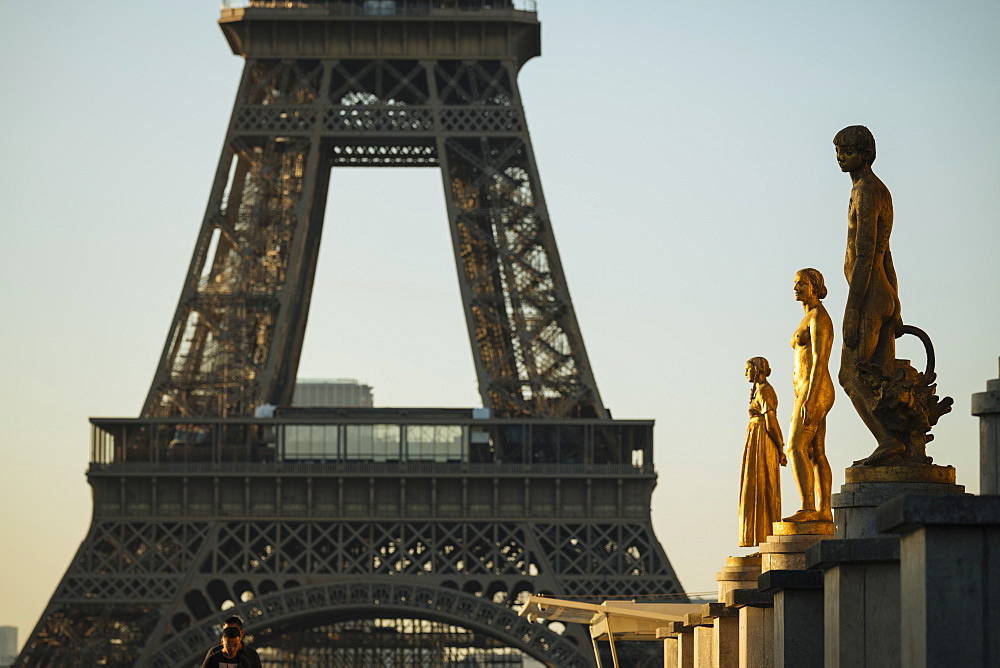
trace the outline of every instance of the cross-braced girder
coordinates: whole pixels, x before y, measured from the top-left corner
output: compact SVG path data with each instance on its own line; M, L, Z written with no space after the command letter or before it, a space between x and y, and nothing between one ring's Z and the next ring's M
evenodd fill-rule
M482 619L481 632L517 648L519 640L490 620L508 619L529 594L544 593L593 601L610 588L636 597L670 599L682 593L647 518L651 479L638 468L630 475L618 464L603 465L613 478L571 479L510 475L469 479L439 472L429 481L411 477L370 477L362 472L325 473L300 465L272 464L249 477L238 474L238 462L209 472L164 462L156 475L140 462L135 473L94 470L95 520L27 648L23 665L45 665L53 655L67 661L67 647L89 642L87 652L111 652L126 664L150 665L154 654L190 653L216 632L220 615L243 613L252 632L272 628L269 614L286 609L295 613L288 626L327 623L333 617L358 620L358 601L369 601L369 617L429 616L436 621ZM399 608L420 590L428 606ZM569 475L580 476L579 464L555 464ZM123 639L145 638L130 650L117 647ZM549 649L525 647L525 652L544 659ZM559 449L569 462L576 461L573 447ZM540 424L536 446L549 442ZM121 444L136 440L121 434ZM397 587L386 594L384 582Z
M316 668L338 668L344 666L391 666L395 668L429 668L435 666L473 665L478 666L521 666L525 653L496 638L454 625L432 620L400 618L390 619L376 618L328 623L305 627L297 624L280 633L270 633L264 640L267 644L263 659L283 665L290 664L297 660ZM262 638L259 634L254 640Z
M255 142L239 139L223 157L232 164L226 189L219 193L219 205L202 228L188 278L145 412L151 416L245 415L255 404L260 391L260 378L276 353L272 349L282 305L281 290L289 286L289 263L296 261L293 247L300 232L300 209L306 163L309 158L309 141L303 139L284 141L267 140Z
M502 416L605 417L574 313L545 206L518 95L514 63L497 60L399 59L248 59L217 178L184 291L144 412L151 417L249 416L261 403L288 404L302 343L331 168L338 165L439 166L442 171L459 279L483 403Z

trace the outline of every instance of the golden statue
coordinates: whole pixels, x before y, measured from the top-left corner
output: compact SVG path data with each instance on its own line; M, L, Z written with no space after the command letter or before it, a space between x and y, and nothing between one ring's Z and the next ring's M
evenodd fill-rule
M779 465L784 466L787 462L783 449L783 436L776 416L777 402L776 393L766 379L770 372L769 362L764 357L754 357L746 362L746 377L753 386L750 396L749 411L750 416L742 464L739 511L740 523L739 545L752 547L766 541L772 530L772 523L781 520L781 503Z
M834 402L835 392L828 366L834 334L832 321L821 301L828 294L822 273L811 267L796 272L794 284L795 299L802 302L804 315L793 335L791 345L794 351L793 383L795 395L789 438L788 456L801 501L800 510L783 520L787 522L832 521L831 500L832 479L830 466L825 453L826 417Z
M889 246L893 220L892 200L887 187L871 170L876 155L875 139L865 126L850 126L838 132L833 141L840 168L851 175L852 185L848 216L848 234L845 267L849 288L843 324L843 344L839 381L860 416L877 441L877 449L868 457L855 463L860 465L909 464L929 464L931 460L925 454L925 444L933 438L927 433L940 416L950 411L952 400L946 397L940 402L934 393L934 355L930 339L923 331L902 323L896 275ZM917 335L925 346L928 362L926 371L920 374L907 361L895 359L895 339L907 333Z

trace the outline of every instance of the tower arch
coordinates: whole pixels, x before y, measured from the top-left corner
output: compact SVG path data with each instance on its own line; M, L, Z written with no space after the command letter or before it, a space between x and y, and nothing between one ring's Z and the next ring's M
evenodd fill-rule
M246 632L252 635L257 629L307 626L338 621L380 618L414 618L442 622L494 638L546 664L569 668L591 666L590 658L572 641L540 624L532 624L509 608L495 604L483 598L436 586L400 582L394 578L377 578L359 582L348 581L299 587L274 593L242 603L203 620L148 650L139 663L157 668L168 668L195 663L203 657L208 648L218 643L218 631L226 617L236 615L243 618Z

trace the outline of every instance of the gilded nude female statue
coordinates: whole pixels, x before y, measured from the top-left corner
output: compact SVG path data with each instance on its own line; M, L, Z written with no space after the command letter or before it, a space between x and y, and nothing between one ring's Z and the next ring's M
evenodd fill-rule
M832 521L831 502L831 470L825 452L826 418L834 402L835 391L828 367L834 334L832 321L821 301L827 294L823 276L817 269L806 268L796 272L794 286L795 299L802 302L804 315L790 340L794 353L793 382L795 397L791 421L788 456L801 501L799 511L783 520L789 522Z
M746 362L746 377L753 386L750 396L749 411L750 416L743 456L739 506L740 528L739 546L752 547L766 541L772 530L772 523L781 520L781 503L779 465L784 466L787 462L783 449L784 444L780 427L776 416L777 398L775 391L767 381L770 370L768 361L762 357L754 357Z

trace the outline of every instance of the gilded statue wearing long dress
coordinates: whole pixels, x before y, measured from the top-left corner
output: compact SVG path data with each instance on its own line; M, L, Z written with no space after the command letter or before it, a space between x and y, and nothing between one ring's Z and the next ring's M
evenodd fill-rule
M783 438L776 414L777 398L775 391L766 379L770 372L769 362L762 357L754 357L746 364L746 377L753 385L750 398L749 411L750 416L747 432L742 465L739 510L740 526L739 546L752 547L766 541L772 530L772 523L781 520L781 500L779 467L787 463L783 448Z

